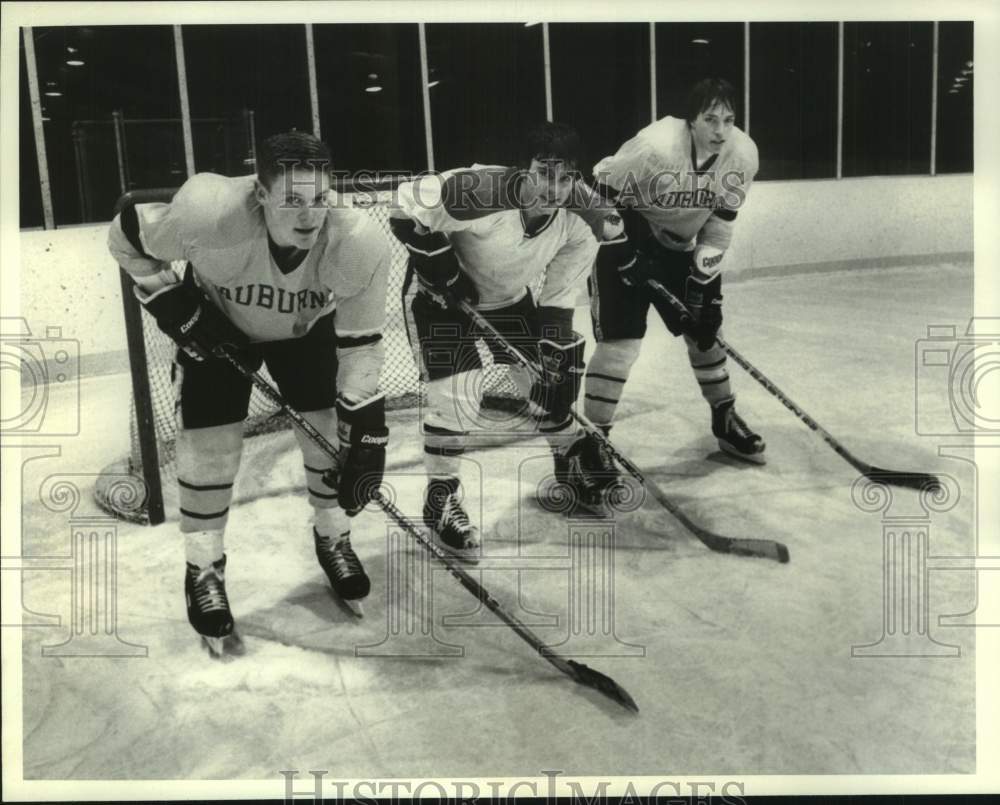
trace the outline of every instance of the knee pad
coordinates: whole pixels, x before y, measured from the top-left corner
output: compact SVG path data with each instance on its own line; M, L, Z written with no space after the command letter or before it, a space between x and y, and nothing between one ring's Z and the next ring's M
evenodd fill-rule
M695 339L688 335L684 335L684 340L692 367L696 369L715 364L724 364L726 361L726 353L717 341L707 350L699 350Z
M329 442L336 448L339 444L337 433L337 416L334 408L327 408L300 414L307 421ZM317 445L312 439L297 428L294 428L296 438L303 456L305 465L318 468L328 468L333 466L335 461L328 453Z
M626 380L633 364L638 358L642 343L641 339L621 339L598 343L589 362L588 374L596 373Z
M195 429L180 429L177 433L177 469L179 478L194 484L232 483L236 476L239 466L243 441L243 422Z

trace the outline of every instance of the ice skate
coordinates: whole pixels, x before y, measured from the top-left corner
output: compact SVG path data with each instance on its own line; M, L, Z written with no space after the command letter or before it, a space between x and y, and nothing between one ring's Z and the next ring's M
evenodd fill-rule
M317 558L328 578L334 592L359 618L364 616L362 601L370 592L370 580L366 573L360 560L352 548L349 536L329 537L321 535L314 528L314 539Z
M764 456L765 444L762 438L749 427L746 423L734 410L734 400L730 399L712 408L712 432L717 438L720 449L729 454L748 462L763 465L766 461Z
M230 610L225 588L225 577L226 557L224 556L203 569L187 562L185 578L185 594L189 621L201 637L204 646L213 658L226 660L245 653L245 648L238 633Z
M460 501L460 483L458 478L436 478L429 482L426 492L423 514L425 524L437 538L440 545L465 563L477 564L481 557L481 545L478 529L472 525Z
M554 470L556 485L550 492L548 509L560 511L568 516L589 516L606 517L610 514L605 493L618 480L618 471L611 457L594 437L584 434L564 452L557 449L553 450Z

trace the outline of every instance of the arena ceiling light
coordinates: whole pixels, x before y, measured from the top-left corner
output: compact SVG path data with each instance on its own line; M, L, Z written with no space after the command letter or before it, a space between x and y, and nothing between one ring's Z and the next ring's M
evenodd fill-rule
M371 93L377 93L382 91L382 87L378 83L378 75L375 73L371 73L367 75L369 82L365 89L366 92Z
M78 67L85 66L85 61L78 59L68 59L65 63L69 66Z
M710 40L705 38L695 38L691 40L691 44L706 45L710 44Z

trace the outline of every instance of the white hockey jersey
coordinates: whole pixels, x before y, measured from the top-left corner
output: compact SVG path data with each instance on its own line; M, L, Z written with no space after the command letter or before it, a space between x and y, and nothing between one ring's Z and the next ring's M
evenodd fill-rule
M524 296L526 287L532 287L544 276L536 301L539 306L573 307L584 288L585 279L597 254L598 244L588 224L579 216L563 208L554 209L541 223L529 227L518 202L517 187L522 174L514 169L495 166L474 166L426 176L400 186L397 192L397 206L406 215L432 231L446 235L462 268L472 280L480 296L479 307L486 310L512 304Z
M375 342L384 327L390 247L387 237L367 215L346 205L331 205L317 239L303 261L291 271L281 271L272 256L263 212L254 195L254 176L230 178L204 172L187 180L170 203L136 204L139 244L135 244L123 229L120 215L113 220L109 234L109 249L118 262L135 279L151 278L163 271L165 262L184 260L190 262L196 281L212 300L254 343L304 336L319 317L336 309L335 324L339 344L344 343L346 362L358 376L337 381L341 390L353 386L355 395L374 392L384 350Z
M701 242L725 250L730 244L733 219L745 200L758 168L758 152L753 140L735 126L720 153L711 157L700 166L696 165L692 138L686 121L667 116L647 126L622 145L614 155L602 159L594 168L594 179L619 191L618 204L637 208L648 222L654 235L663 246L675 250L689 250Z

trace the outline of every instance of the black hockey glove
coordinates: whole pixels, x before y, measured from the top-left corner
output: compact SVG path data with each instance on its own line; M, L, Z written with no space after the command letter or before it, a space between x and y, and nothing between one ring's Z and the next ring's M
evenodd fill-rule
M686 278L685 287L684 302L690 314L690 318L682 321L682 328L686 334L695 340L697 348L702 351L707 351L714 345L723 320L722 310L721 275L717 274L710 281L703 282L693 275Z
M547 418L556 424L561 424L567 420L581 388L584 364L583 357L585 342L583 335L573 332L571 343L559 344L547 339L539 341L539 350L544 378L535 382L530 393L530 399L546 413Z
M344 456L339 474L338 491L339 503L348 516L355 516L371 501L382 482L385 465L385 454L389 431L385 424L385 398L383 393L356 404L349 403L342 397L337 399L338 430Z
M220 311L196 286L185 282L160 292L142 304L152 314L161 330L168 335L193 358L200 361L213 356L221 356L225 350L237 351L249 343L247 336Z
M624 284L630 286L641 286L646 278L641 275L645 266L640 266L639 256L634 242L627 235L621 214L613 213L604 220L604 239L600 241L600 246L597 257L597 268L616 271Z
M474 306L478 303L478 293L471 279L462 271L449 241L443 233L430 231L412 219L390 218L390 226L395 236L406 246L422 292L432 299L444 309L455 308L460 301L467 301Z

